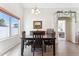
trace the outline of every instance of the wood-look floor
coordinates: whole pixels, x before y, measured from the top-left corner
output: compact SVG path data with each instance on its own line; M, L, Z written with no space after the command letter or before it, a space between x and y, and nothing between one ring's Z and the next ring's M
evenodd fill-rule
M77 44L73 44L73 43L62 40L59 40L56 44L56 56L79 56L79 45ZM22 56L20 55L21 51L20 48L21 50L21 46L20 45L22 44L20 44L18 45L12 49L8 51L8 52L3 55L4 56ZM33 54L31 51L30 45L29 47L26 47L24 51L24 56L32 56ZM47 47L47 52L43 54L45 55L43 56L52 56L52 48L51 47ZM36 52L35 55L37 56L41 56L41 52Z

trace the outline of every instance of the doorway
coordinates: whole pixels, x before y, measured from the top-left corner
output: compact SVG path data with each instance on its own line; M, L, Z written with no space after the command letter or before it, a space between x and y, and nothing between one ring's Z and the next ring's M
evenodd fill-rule
M76 20L77 16L76 18L76 12L75 11L67 10L63 10L59 11L59 9L56 13L56 30L57 36L56 34L57 39L59 39L58 26L58 21L61 20L65 20L65 39L63 40L71 41L73 43L77 43L78 39L76 39L77 31L77 18Z
M59 17L58 20L58 40L63 40L72 41L72 19L69 17Z
M58 20L58 40L66 40L66 29L65 31L66 27L66 21L64 20Z

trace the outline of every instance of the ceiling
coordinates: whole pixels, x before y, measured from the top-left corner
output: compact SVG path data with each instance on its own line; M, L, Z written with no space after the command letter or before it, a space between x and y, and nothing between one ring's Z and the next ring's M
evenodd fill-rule
M36 7L41 8L70 8L75 7L73 8L77 7L78 8L79 7L79 3L23 3L21 4L23 8L32 8Z

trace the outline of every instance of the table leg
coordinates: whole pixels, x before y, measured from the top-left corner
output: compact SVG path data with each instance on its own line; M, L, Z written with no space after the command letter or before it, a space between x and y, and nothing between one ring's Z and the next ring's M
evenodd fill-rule
M23 56L24 48L24 39L21 39L21 56Z
M55 51L56 53L55 48L55 41L54 39L53 46L53 54L55 57Z

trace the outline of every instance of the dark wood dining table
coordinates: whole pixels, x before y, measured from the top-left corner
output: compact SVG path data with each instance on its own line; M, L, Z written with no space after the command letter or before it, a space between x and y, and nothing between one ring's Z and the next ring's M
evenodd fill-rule
M55 47L55 39L57 38L48 36L45 35L42 39L43 44L44 46L44 41L47 40L52 40L53 42L53 46L52 44L53 48L52 47L53 56L57 55L56 54ZM37 38L32 38L34 37L29 35L27 36L25 37L27 38L21 38L21 56L23 56L24 50L24 42L27 40L39 39Z

